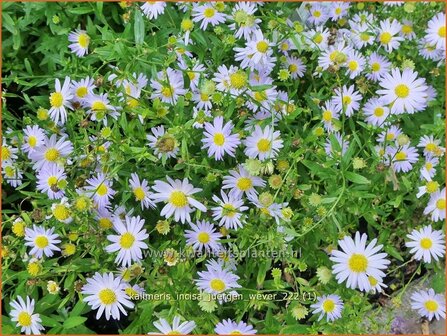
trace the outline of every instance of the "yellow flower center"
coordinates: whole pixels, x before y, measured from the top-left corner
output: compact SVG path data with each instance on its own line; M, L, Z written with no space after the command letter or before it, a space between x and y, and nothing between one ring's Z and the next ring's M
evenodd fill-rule
M204 101L209 101L209 95L204 93L201 93L200 96L201 100Z
M88 92L87 89L87 87L83 86L79 87L78 88L76 91L76 96L82 98L86 96Z
M234 330L230 332L230 335L242 335L242 333L238 330Z
M211 289L217 292L221 292L225 290L226 286L225 283L221 280L217 278L210 280L210 285Z
M252 181L250 178L246 177L243 177L239 178L236 184L237 188L241 190L241 191L245 191L249 190L252 186Z
M187 31L191 31L194 26L194 24L192 20L188 19L184 19L183 21L182 19L181 26L182 30Z
M410 90L408 86L404 84L400 84L396 86L395 90L395 94L396 94L398 98L405 98L409 96Z
M344 105L348 105L351 104L352 100L353 99L349 96L343 96L343 97L342 101Z
M54 217L58 220L61 221L63 221L69 218L70 216L70 212L68 208L65 205L61 204L57 204L52 212Z
M223 212L225 216L231 218L235 216L236 212L236 208L231 204L228 204L228 203L224 205L223 208L224 211Z
M47 181L47 182L50 187L56 185L57 185L58 180L56 176L50 176Z
M49 242L47 237L43 235L40 235L35 238L35 242L36 246L40 249L43 249L49 245Z
M377 285L378 283L377 279L372 276L369 276L368 279L371 285L372 287L373 285L373 287Z
M209 242L210 240L210 235L206 232L200 232L197 237L197 239L200 243L205 244Z
M333 312L335 308L335 304L333 300L329 299L327 299L323 302L322 307L323 311L327 313L329 313Z
M267 95L266 95L265 91L257 91L255 92L254 93L254 98L257 102L261 102L267 99Z
M338 6L335 10L335 14L338 15L340 15L342 11L343 10L339 7Z
M328 122L332 120L332 112L328 110L327 110L323 112L323 120L327 122Z
M402 28L402 33L407 34L408 34L412 33L413 29L412 26L408 25L403 25Z
M385 32L380 35L380 42L383 44L387 44L391 41L392 37L392 36L389 32Z
M101 183L98 187L96 191L96 194L100 196L103 196L107 194L108 192L108 187L103 183Z
M171 98L172 97L174 92L174 88L172 86L168 87L166 86L162 88L161 93L164 97L169 98Z
M313 40L316 44L320 44L323 40L323 35L319 33L315 35L313 39Z
M375 64L374 62L371 66L372 71L374 72L378 72L381 68L380 63L375 62Z
M245 86L247 81L247 77L245 73L241 72L235 72L229 76L230 78L230 83L232 87L236 89L240 89L244 87Z
M370 35L368 33L364 32L363 31L360 35L360 39L365 42L366 42L370 39Z
M213 8L206 8L203 13L203 14L206 18L210 18L214 17L215 13L215 9Z
M33 148L36 146L37 142L37 138L34 136L29 136L28 139L28 145Z
M395 159L398 161L401 161L406 159L407 158L407 154L405 152L401 151L399 152L395 155Z
M271 147L271 143L270 140L263 138L258 141L257 146L259 152L264 152L262 153L269 151Z
M81 48L86 49L88 47L90 39L88 35L83 33L81 34L80 34L78 38L78 42Z
M142 187L138 187L134 189L133 192L135 196L136 200L141 201L145 198L146 195Z
M37 276L40 273L41 269L41 265L39 263L35 262L28 264L27 269L28 273L33 276Z
M169 335L181 335L182 333L176 330L171 330L173 331L170 331L166 334Z
M13 224L12 229L13 233L17 236L19 237L23 237L25 233L25 223L23 222L17 222Z
M386 138L386 140L390 141L394 139L395 135L394 133L387 133Z
M434 152L435 151L437 146L435 145L437 144L432 143L428 143L425 147L426 150L432 152Z
M434 300L427 300L424 304L425 307L427 311L432 312L436 312L438 309L438 303Z
M105 104L101 101L96 101L92 103L91 109L96 112L103 111L107 110L107 108Z
M105 305L109 305L114 303L118 300L117 299L115 292L113 290L106 288L108 289L103 289L99 291L98 296L101 303Z
M421 248L427 250L431 248L433 244L432 240L430 238L426 237L420 240L420 244Z
M438 31L438 35L443 38L447 37L446 36L446 28L447 27L443 26L441 27L440 27Z
M357 273L361 273L365 272L368 266L368 261L365 255L355 253L349 258L348 265L351 271Z
M446 208L446 200L442 198L438 200L437 199L436 205L437 209L441 210L445 210Z
M7 177L11 178L15 176L15 172L14 168L13 168L10 166L6 166L5 169L5 173Z
M32 319L30 314L24 311L23 311L19 313L17 318L18 320L18 324L23 327L27 327L31 326L32 322Z
M384 109L381 107L377 107L374 111L374 115L377 117L382 117L384 114Z
M108 218L107 218L104 217L99 219L99 226L103 229L108 229L112 228L113 224L111 220Z
M263 40L261 41L259 41L256 45L257 50L261 53L266 53L266 50L267 52L269 46L267 42Z
M11 155L11 152L8 147L6 147L2 146L2 150L1 152L3 161L10 159Z
M63 99L64 101L63 95L59 92L52 92L50 96L50 104L52 107L59 108L63 105Z
M180 191L173 191L170 196L169 200L171 204L178 208L180 208L184 207L188 204L188 200L187 197L184 192Z
M356 71L358 68L358 62L354 60L351 60L348 64L348 69L349 67L350 71Z
M316 9L313 13L313 16L317 18L321 17L321 12L317 10Z
M130 249L133 245L135 241L135 236L129 232L127 232L120 236L120 246L125 249Z
M223 134L221 133L216 133L214 136L213 140L215 145L219 146L223 146L223 145L225 142L225 138Z
M428 171L432 169L433 168L433 164L430 162L426 162L425 167Z
M439 186L438 182L434 181L428 181L426 184L426 191L429 193L433 193L437 191L439 187Z
M47 149L44 155L45 159L48 161L54 162L55 161L60 157L60 155L59 151L55 148L50 148L48 149Z
M291 64L288 66L288 70L292 73L293 73L297 72L298 68L299 67L295 64Z
M337 57L340 53L340 52L336 50L332 52L331 52L329 56L329 58L331 62L335 62L337 58Z

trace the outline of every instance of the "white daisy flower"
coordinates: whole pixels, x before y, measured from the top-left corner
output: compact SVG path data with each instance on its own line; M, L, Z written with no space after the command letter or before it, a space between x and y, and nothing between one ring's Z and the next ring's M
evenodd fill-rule
M148 19L152 20L153 19L157 19L158 16L163 14L166 6L166 2L162 1L146 1L141 7L141 9Z
M208 24L215 26L226 21L227 15L218 11L214 3L206 3L202 5L197 5L193 7L192 14L192 20L195 22L201 22L200 27L203 31L207 29Z
M55 228L46 229L42 226L33 225L33 228L25 228L25 240L27 241L24 246L28 246L32 247L29 254L37 258L41 259L44 255L48 257L52 257L54 253L53 251L60 251L60 248L55 245L62 241L58 239L59 235L54 233Z
M158 156L159 159L163 157L170 158L175 158L179 150L177 141L174 136L166 132L163 125L151 128L152 135L147 135L147 139L149 142L149 146L154 149L154 154Z
M258 177L252 176L247 172L243 166L238 165L238 171L234 170L229 171L230 176L224 176L222 189L231 189L229 195L236 198L240 198L244 193L247 195L256 195L257 193L255 187L265 187L265 181Z
M238 67L231 65L228 69L226 65L221 65L217 68L218 72L214 74L213 82L214 81L217 83L216 88L218 91L225 92L229 92L231 95L236 96L240 95L246 87L248 82L248 76L242 69L241 71Z
M87 284L84 285L81 292L84 296L83 301L87 303L94 310L98 309L96 316L97 321L104 314L107 321L111 317L116 320L120 320L121 314L128 315L124 307L133 308L134 306L125 290L128 285L124 282L121 277L114 277L113 273L105 273L101 275L100 273L96 272L92 278L87 278Z
M355 86L351 85L348 89L345 84L342 88L335 89L335 94L332 98L336 106L337 112L343 113L343 111L346 115L348 117L352 116L353 113L359 109L360 105L359 101L363 98L358 91L355 91Z
M16 299L10 302L11 309L10 316L12 322L16 322L16 326L21 328L21 332L23 332L28 335L33 334L37 335L41 334L41 330L46 330L41 324L40 314L34 314L34 310L35 302L33 298L31 301L30 297L26 296L26 302L22 297L18 296Z
M338 282L341 283L347 280L346 287L354 289L358 287L361 291L368 291L372 288L367 276L372 276L377 279L385 277L384 271L391 262L384 258L388 255L385 253L377 253L382 249L383 245L376 245L378 239L373 239L366 247L367 235L356 232L355 236L355 240L347 236L338 242L343 251L333 250L330 259L335 263L332 268Z
M292 79L295 79L303 77L305 73L307 67L306 66L301 59L293 56L290 56L286 58L287 69L290 73Z
M316 49L323 50L327 49L328 44L328 40L330 36L330 34L329 29L326 28L322 26L318 26L314 29L312 29L303 33L303 34L306 38L306 44L312 49Z
M45 136L44 140L44 144L40 146L35 148L35 151L29 153L29 158L34 162L33 169L37 171L38 170L46 168L51 165L57 164L71 154L73 150L73 146L71 142L66 139L66 135L57 140L57 136L54 134L49 138Z
M323 50L322 54L318 58L318 63L319 67L323 70L327 70L331 66L338 64L343 65L347 56L347 53L353 48L347 46L343 43L336 43L335 45L331 45L327 50Z
M409 40L412 40L416 38L416 35L413 28L413 22L409 20L404 19L402 22L402 28L401 26L400 36Z
M223 156L227 154L234 158L237 146L240 144L239 135L231 133L233 129L233 123L230 121L224 125L223 122L224 120L222 116L217 116L214 120L212 124L207 122L204 125L204 137L201 141L203 142L202 150L208 148L208 153L209 157L214 156L215 160L223 160Z
M392 104L391 109L391 113L399 114L406 113L410 113L410 114L424 110L427 105L427 86L424 78L417 78L418 73L408 68L404 69L402 74L398 68L393 68L390 73L384 75L379 84L383 89L377 91L377 94L382 95L385 103L388 104Z
M140 179L137 174L133 173L131 175L131 179L129 179L129 183L131 186L132 191L135 197L135 200L141 203L142 210L143 210L150 207L155 209L155 205L150 198L151 192L150 194L148 183L146 179L143 179L140 183Z
M432 257L436 262L445 255L445 236L442 231L438 230L433 230L431 225L429 225L424 227L419 230L414 230L406 236L411 241L404 243L407 247L411 248L410 253L414 254L414 258L417 260L421 260L423 259L425 263L429 263L432 261Z
M423 135L420 139L420 141L416 147L420 147L424 149L424 155L427 157L438 156L437 153L441 153L445 152L445 148L439 146L441 142L439 139L435 139L433 135Z
M439 159L436 157L426 157L425 163L424 164L420 171L421 179L425 179L428 180L434 177L436 173L436 169L435 168L439 163Z
M49 199L59 199L63 197L65 193L63 189L64 189L67 183L66 182L67 177L64 171L64 169L55 165L52 165L40 170L37 175L37 184L36 189L43 193L47 193Z
M375 52L374 52L369 56L368 61L369 67L369 71L366 75L366 78L373 81L377 81L383 77L383 76L389 72L389 67L390 69L391 63L383 56L382 56Z
M151 86L154 91L150 99L153 99L159 98L163 102L168 104L175 105L179 97L183 95L188 91L184 87L184 82L183 77L181 72L170 68L167 68L165 72L163 71L158 72L156 79L151 79Z
M84 105L87 109L87 113L89 113L92 121L102 121L106 127L108 122L107 120L107 116L111 116L113 119L117 120L119 115L117 108L111 105L107 93L97 95L95 94L88 94L83 102Z
M72 109L70 101L73 97L70 90L71 81L69 77L65 77L65 79L62 88L59 79L55 79L55 91L50 94L49 100L51 107L48 112L49 115L53 122L58 124L60 120L60 125L64 125L67 119L67 112L66 108Z
M445 53L442 49L437 49L435 44L432 44L428 42L425 38L421 38L420 40L419 38L418 45L419 53L424 59L428 60L439 61L445 59Z
M23 140L24 142L21 148L24 153L28 153L32 152L38 147L44 144L45 134L43 129L36 125L32 125L34 126L27 126L24 130L24 138ZM7 161L6 160L5 161L2 154L2 156L3 162Z
M165 202L166 204L159 215L169 218L174 215L175 221L180 221L183 223L191 221L190 213L195 211L192 207L196 208L202 212L206 212L206 207L201 203L194 199L192 195L203 190L199 188L194 188L194 186L190 184L186 177L182 181L178 179L174 180L167 176L166 178L168 183L158 180L156 180L153 188L156 192L150 196L155 203Z
M110 212L108 208L98 208L100 209L95 209L95 218L99 226L99 228L104 229L110 229L113 227L114 215L112 212Z
M404 37L399 36L402 26L397 20L393 19L392 22L389 18L380 22L380 27L378 31L378 35L377 40L384 48L389 54L395 49L399 48L400 42L404 40Z
M246 105L249 108L254 112L267 113L271 116L270 111L274 105L275 101L278 97L278 93L275 86L269 88L260 90L256 89L257 90L249 90L248 93L251 99L247 100ZM266 83L263 83L259 85L270 85ZM252 85L253 89L256 88Z
M251 135L246 138L242 143L246 146L245 153L249 158L259 158L259 160L263 161L267 159L274 158L276 157L280 149L283 148L283 141L280 137L280 131L276 131L268 125L263 129L258 125L256 125L254 130Z
M197 90L200 81L207 77L205 73L206 69L204 65L200 63L196 63L190 70L188 70L188 66L186 64L182 67L181 63L179 67L185 70L190 82L190 90L193 91Z
M207 93L204 92L206 91L198 91L194 93L193 92L192 102L193 100L195 106L199 109L202 109L207 111L212 109L213 105L212 106L211 95Z
M130 266L133 262L137 262L143 259L142 249L147 249L148 247L144 240L148 238L149 236L143 228L145 221L138 216L136 217L130 217L126 216L124 224L120 219L116 218L114 222L114 229L119 235L108 235L107 238L112 244L108 245L105 249L108 253L112 253L119 251L115 261L118 265L126 267Z
M3 164L8 163L14 163L14 162L18 157L16 153L18 153L18 148L12 147L13 146L7 144L5 139L7 138L3 137L1 153L1 160Z
M419 315L427 318L430 322L433 318L440 319L445 319L445 296L440 294L436 294L432 288L426 291L422 290L416 292L412 294L411 299L412 300L411 305L411 309L418 311Z
M339 295L332 294L330 295L324 295L321 297L317 297L317 302L310 306L314 309L313 314L320 314L318 320L319 322L326 314L326 321L333 321L341 317L341 313L343 309L344 304Z
M68 36L68 38L69 42L73 42L68 47L72 50L70 51L76 55L76 56L81 57L85 56L88 52L89 42L90 44L90 38L87 34L85 30L76 29L76 30L71 32Z
M175 316L173 320L172 326L164 319L160 319L152 324L157 328L158 332L151 332L147 334L160 335L160 333L164 335L184 335L188 334L193 331L197 324L193 321L187 321L180 323L180 316Z
M360 49L369 45L373 45L375 37L375 33L371 30L371 25L366 23L356 23L352 21L350 21L351 31L351 38L354 45L357 49Z
M236 275L229 271L222 268L221 265L216 263L213 267L207 266L207 270L202 272L197 272L200 278L195 280L198 289L210 294L216 295L224 293L229 295L236 293L233 289L242 287L236 282L239 280L239 276ZM218 299L221 304L227 297L223 297L224 300Z
M315 26L322 25L328 20L329 16L325 5L317 2L312 2L309 12L310 16L306 19L310 24L314 24Z
M398 136L402 134L402 130L397 126L393 125L391 127L384 131L380 133L377 139L377 142L381 143L386 142L392 142L396 140Z
M272 48L274 44L265 38L261 30L257 30L253 35L251 40L249 40L244 48L237 47L233 49L236 52L235 59L237 62L241 62L241 68L245 69L247 67L253 70L259 70L262 66L267 66L276 60L276 58L272 56L273 52Z
M256 334L257 330L254 329L253 326L246 323L242 321L238 322L238 323L230 319L226 319L228 320L223 320L216 325L214 331L216 334L221 335L252 335Z
M213 220L218 221L220 226L224 226L228 229L234 229L236 230L243 227L243 223L241 219L243 215L242 212L249 209L246 205L245 207L243 201L240 197L236 197L231 195L227 195L222 189L221 191L221 199L215 195L212 196L213 201L217 203L219 206L211 208L212 212Z
M324 126L325 129L330 132L334 131L334 123L333 125L334 120L339 120L339 113L336 108L335 103L331 100L330 100L325 103L324 107L322 107L322 119Z
M446 47L446 18L445 13L439 13L433 17L428 23L428 27L426 30L426 34L425 39L430 43L436 46L436 48L445 51Z
M4 177L4 181L5 181L13 187L15 188L22 184L23 180L22 181L23 176L22 171L16 166L15 166L13 162L9 161L10 162L1 162L2 169L2 173Z
M228 26L231 30L236 31L234 36L237 38L244 38L245 40L249 40L253 34L259 29L259 23L261 23L261 19L255 17L254 15L257 10L256 3L250 2L237 2L233 9L231 18L234 22Z
M439 183L435 181L432 180L431 177L428 176L428 178L424 178L423 176L423 179L425 179L425 185L420 187L418 187L418 192L416 196L418 198L422 197L425 193L431 194L439 190Z
M363 109L365 116L365 121L369 124L375 126L382 126L390 113L388 106L379 98L373 97L366 102Z
M206 252L217 252L223 247L219 241L222 236L215 228L212 224L206 221L198 221L197 224L190 223L191 229L193 230L185 230L185 236L187 245L189 245L193 247L195 251L202 252L203 249Z
M366 60L360 52L353 50L347 54L346 66L347 70L347 74L349 74L349 78L352 79L356 78L364 69L366 61Z
M424 214L426 215L431 214L431 220L436 222L437 221L443 221L446 217L446 189L445 187L440 191L438 191L432 194L431 193L430 199L427 206L424 210Z
M93 199L100 209L110 205L110 201L116 193L111 187L112 182L106 178L106 176L102 173L98 173L97 176L92 177L86 180L87 186L84 187L86 191Z
M284 218L281 210L289 204L287 203L279 203L273 202L273 198L269 197L262 199L262 193L259 198L258 195L248 195L248 198L252 204L256 206L264 216L265 215L269 216L275 219L276 223L280 224L280 220Z
M415 147L411 147L407 144L400 147L388 146L386 150L386 154L387 154L395 172L407 172L411 170L413 166L418 160L419 155Z
M370 275L368 278L371 288L369 291L370 293L375 294L376 292L379 293L383 292L383 288L387 288L388 286L383 283L383 279L381 278L376 278Z
M93 94L93 90L97 87L94 84L94 79L89 77L84 78L79 81L72 80L70 89L72 93L73 97L73 101L78 103L82 103L88 96Z
M328 14L332 21L336 21L344 17L348 14L348 10L350 6L349 2L345 2L339 1L337 2L332 2L329 7L329 12Z

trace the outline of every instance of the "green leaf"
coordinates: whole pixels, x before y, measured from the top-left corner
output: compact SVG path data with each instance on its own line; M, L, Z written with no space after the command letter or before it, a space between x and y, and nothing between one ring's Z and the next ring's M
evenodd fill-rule
M138 46L139 45L143 44L145 35L145 26L144 19L143 19L141 11L137 9L136 11L135 9L134 22L134 34L135 42Z
M64 329L69 329L77 326L81 324L88 319L86 317L78 316L72 316L70 317L64 321L63 325Z
M403 258L396 249L396 248L390 245L384 247L385 252L386 252L398 260L403 262L404 260Z
M446 276L444 272L438 271L433 277L432 282L432 286L431 286L436 293L440 293L444 292L445 288L446 278Z
M346 172L345 172L344 176L350 181L357 184L369 184L372 182L369 180L365 177L359 174L352 172L348 172L350 171Z

